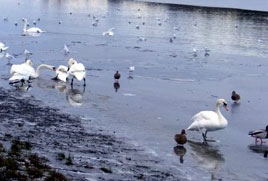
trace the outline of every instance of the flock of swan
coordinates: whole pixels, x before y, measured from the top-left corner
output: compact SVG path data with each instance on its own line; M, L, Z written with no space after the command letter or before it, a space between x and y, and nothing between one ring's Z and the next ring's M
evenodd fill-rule
M72 77L71 82L72 87L74 78L79 81L84 81L84 88L86 85L86 70L83 64L78 62L71 57L67 63L67 66L61 65L57 68L53 66L44 64L39 65L35 71L33 67L33 62L29 59L26 60L26 62L18 65L12 65L10 72L12 76L9 80L11 85L22 87L26 82L29 84L31 79L39 78L41 68L46 68L51 70L55 72L56 76L51 80L57 80L67 82L70 75ZM192 124L186 130L193 131L201 131L204 143L207 143L207 141L214 141L207 139L207 133L212 131L216 131L225 128L228 124L228 122L222 114L220 110L220 106L224 107L228 112L227 103L224 99L218 99L216 103L216 111L202 111L196 114L192 118ZM249 132L249 136L250 135L256 138L256 144L260 138L262 144L265 142L261 139L268 139L268 125L265 129L257 130ZM24 25L23 26L23 30L24 34L31 34L31 35L43 33L44 31L37 27L26 28L29 26L27 19L23 18ZM183 129L180 134L176 134L174 138L177 143L182 145L187 142L186 131ZM111 28L103 33L103 36L107 35L112 36L114 35L113 29L115 28ZM231 97L236 103L240 98L240 96L233 91ZM115 84L119 85L118 81L120 78L120 74L118 71L114 74ZM8 48L5 44L0 42L0 52L8 50ZM131 78L136 67L132 66L129 69L129 77ZM65 54L68 54L70 52L67 46L65 44L64 49ZM193 48L193 56L197 56L198 49ZM206 47L204 56L209 56L209 51ZM174 41L171 37L170 42ZM173 38L177 38L175 34ZM23 52L27 54L31 52ZM158 26L161 26L160 22ZM139 29L138 25L136 28Z
M57 68L53 66L45 64L42 64L38 66L36 70L34 70L33 66L33 62L29 59L27 59L25 63L20 64L11 66L10 74L12 75L10 79L9 78L10 83L8 84L18 87L23 87L26 82L29 84L31 79L39 78L40 74L40 69L42 68L46 68L51 70L55 72L56 76L51 79L66 82L68 81L68 77L70 76L72 77L71 82L71 86L73 86L73 82L74 78L79 81L85 80L84 81L84 86L86 86L86 70L83 64L82 63L78 63L75 59L71 58L70 58L67 64L67 66L61 65Z

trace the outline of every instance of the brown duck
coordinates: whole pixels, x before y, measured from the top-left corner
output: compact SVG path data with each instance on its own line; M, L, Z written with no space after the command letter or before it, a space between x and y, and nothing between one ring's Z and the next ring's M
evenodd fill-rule
M178 144L182 145L186 143L187 141L186 133L184 129L181 131L181 134L176 134L174 137L174 138L177 143Z
M233 90L231 98L235 103L240 100L240 95L238 94L234 91Z
M114 78L117 82L119 80L121 76L119 72L117 70L116 73L114 74Z

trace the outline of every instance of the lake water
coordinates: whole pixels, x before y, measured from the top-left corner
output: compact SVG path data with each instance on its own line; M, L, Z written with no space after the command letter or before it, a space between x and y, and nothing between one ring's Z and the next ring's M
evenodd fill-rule
M87 85L83 94L83 82L75 82L73 92L68 84L57 83L49 79L56 75L46 70L41 71L41 77L32 83L32 88L26 93L34 96L48 105L59 108L64 112L68 112L93 121L86 122L84 126L100 126L111 132L115 132L120 137L124 137L130 142L147 150L149 154L153 154L163 159L168 166L176 167L183 171L183 177L193 180L201 179L206 180L265 180L268 176L267 166L268 160L263 155L268 146L256 146L253 139L247 135L250 130L264 128L267 124L268 70L268 13L231 10L212 9L131 1L103 0L52 0L19 1L13 0L4 0L0 7L1 17L8 17L8 21L0 21L0 41L5 43L9 48L7 52L15 56L10 62L16 65L25 61L24 49L30 50L33 54L29 57L33 60L35 66L44 63L56 66L66 65L68 59L72 57L83 63L87 70ZM173 136L191 124L191 117L196 113L202 110L215 110L215 103L218 98L224 98L228 101L229 111L221 111L229 122L228 128L207 134L220 142L205 145L201 144L201 135L197 132L187 132L187 137L195 142L185 144L186 152L181 163L179 157L174 152L175 143ZM37 21L37 26L46 31L38 37L28 36L22 36L22 17L28 18L31 28L33 20ZM2 52L0 73L1 77L0 85L7 88L14 89L8 85L10 65ZM115 92L113 75L117 69L121 73L120 88ZM241 103L233 104L229 97L234 89L241 95ZM135 66L135 71L132 79L128 78L128 66ZM114 36L103 36L102 33L106 31L114 26ZM68 44L70 54L64 55L63 44ZM209 56L205 56L205 48L210 49ZM197 56L193 56L193 48L197 49ZM185 151L180 149L179 155ZM97 21L97 26L91 25ZM16 20L18 26L13 25Z

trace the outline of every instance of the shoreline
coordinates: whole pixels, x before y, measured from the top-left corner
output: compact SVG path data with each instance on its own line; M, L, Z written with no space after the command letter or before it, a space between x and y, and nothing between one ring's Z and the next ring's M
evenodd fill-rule
M172 0L164 2L163 2L159 0L152 1L154 0L129 0L131 1L145 3L159 4L166 5L171 5L180 6L186 8L194 8L211 9L220 10L227 11L225 10L232 11L243 11L255 13L262 13L267 14L268 12L268 8L266 9L254 8L250 7L240 7L232 5L222 5L204 4L199 4L195 2L173 2ZM268 7L268 3L267 1L267 6L265 7Z
M176 168L161 167L163 160L147 153L141 148L127 143L123 138L119 138L114 135L108 134L101 129L95 129L93 125L89 130L85 130L81 125L81 119L72 115L63 113L59 110L46 106L38 106L43 102L35 100L33 96L29 96L25 97L24 92L13 90L7 90L0 87L0 95L1 99L0 106L1 107L0 116L2 121L0 128L1 132L0 136L0 140L5 143L18 138L22 141L30 142L33 146L32 151L49 159L51 161L48 164L51 168L64 175L71 180L85 180L89 179L96 180L140 180L138 179L146 180L150 179L157 180L179 180L184 179ZM63 161L58 159L58 156L63 154L72 158L72 165L67 165L65 160ZM7 138L7 134L12 136Z

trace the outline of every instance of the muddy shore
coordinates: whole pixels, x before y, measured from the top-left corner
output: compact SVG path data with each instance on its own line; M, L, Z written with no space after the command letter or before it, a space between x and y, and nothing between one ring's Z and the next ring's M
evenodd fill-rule
M82 119L69 114L63 113L59 110L46 106L39 106L43 103L38 101L33 97L24 92L16 90L7 90L0 87L0 111L1 125L0 140L4 145L8 145L12 140L17 139L29 142L33 145L33 152L46 157L50 160L47 164L52 168L63 174L71 180L163 180L184 180L176 168L162 167L164 161L145 152L142 148L129 144L122 138L118 138L115 134L109 133L100 128L93 127L89 130L85 130L81 125ZM68 164L62 159L58 159L58 155L62 153L67 156L69 155L72 160L72 164Z

